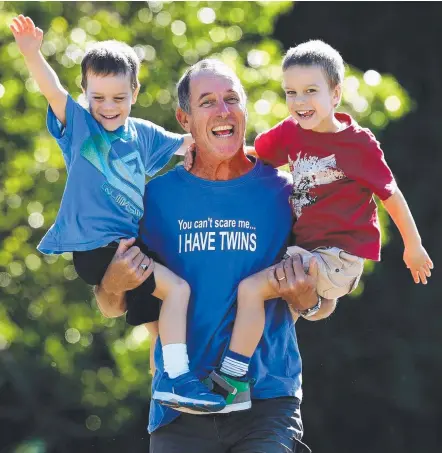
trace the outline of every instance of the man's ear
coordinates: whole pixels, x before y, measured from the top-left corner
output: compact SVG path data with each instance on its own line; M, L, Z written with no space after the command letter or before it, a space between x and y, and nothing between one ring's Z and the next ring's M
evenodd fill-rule
M132 105L136 103L137 97L139 93L140 89L141 86L139 84L132 94L132 99L131 103Z
M178 107L176 111L176 118L177 120L185 131L189 133L190 132L189 115L188 113L187 113L179 107Z
M342 96L342 86L343 85L339 84L333 89L332 95L333 99L333 104L335 108L340 104Z

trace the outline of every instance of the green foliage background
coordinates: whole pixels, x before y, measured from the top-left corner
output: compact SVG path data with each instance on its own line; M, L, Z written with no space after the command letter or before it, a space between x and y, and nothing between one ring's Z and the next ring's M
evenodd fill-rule
M66 178L61 152L45 128L46 102L31 79L8 28L13 16L20 13L30 16L45 33L42 51L74 98L80 97L80 62L86 46L93 41L112 39L124 41L133 46L142 60L140 80L143 87L132 115L151 120L173 131L180 131L174 116L175 84L187 66L207 56L220 58L235 68L249 94L247 140L251 144L256 134L272 126L287 116L281 84L280 61L285 48L272 35L276 18L294 8L290 2L13 2L0 2L0 210L0 421L0 452L35 453L90 451L120 451L125 442L129 442L131 451L147 451L147 435L143 436L150 393L150 377L148 365L149 341L144 327L128 328L123 319L105 319L100 315L89 288L77 278L69 252L59 257L40 255L34 248L55 218ZM342 107L376 134L410 110L413 102L391 74L370 79L355 67L348 67ZM384 227L388 222L381 213ZM365 271L373 271L370 263Z

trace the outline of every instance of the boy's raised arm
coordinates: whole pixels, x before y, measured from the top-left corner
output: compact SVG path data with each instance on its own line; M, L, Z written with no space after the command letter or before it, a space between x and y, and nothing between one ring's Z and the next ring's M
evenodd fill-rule
M58 120L65 126L66 120L65 111L68 93L61 84L57 75L44 58L40 51L43 37L43 31L35 26L31 18L20 15L14 18L10 27L20 51L24 58L28 69L38 85L41 92L45 96Z

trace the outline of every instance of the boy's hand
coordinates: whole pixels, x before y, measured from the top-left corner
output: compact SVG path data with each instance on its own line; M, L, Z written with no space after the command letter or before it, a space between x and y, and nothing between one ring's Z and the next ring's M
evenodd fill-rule
M196 150L196 146L194 142L193 144L188 147L185 154L184 158L184 162L183 164L184 168L188 171L190 171L193 165L195 157Z
M419 243L418 245L405 247L403 258L407 268L409 268L415 283L417 284L420 282L427 285L427 277L431 277L431 271L429 270L434 268L433 263L423 246Z
M43 31L35 26L31 18L20 15L12 20L13 22L10 27L20 51L25 57L38 53L42 43L43 35Z

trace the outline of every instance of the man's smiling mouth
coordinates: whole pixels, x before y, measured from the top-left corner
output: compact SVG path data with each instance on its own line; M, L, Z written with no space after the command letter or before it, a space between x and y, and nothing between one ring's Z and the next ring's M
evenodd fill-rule
M217 137L220 138L225 138L233 136L234 132L234 127L231 125L225 125L223 126L218 126L212 129L212 134Z

